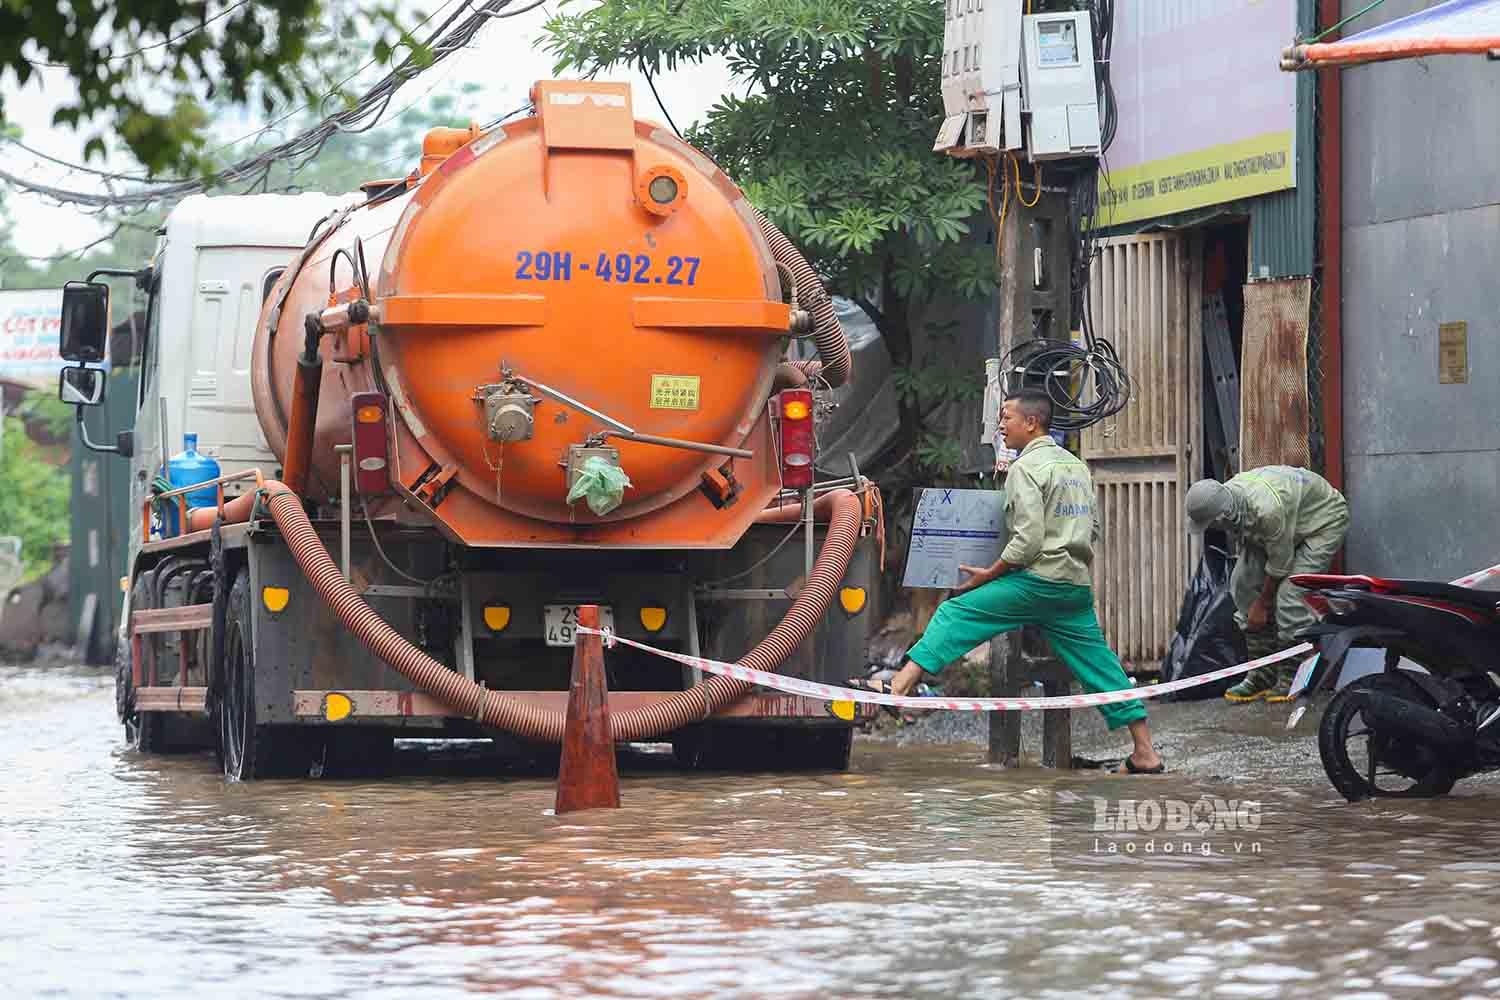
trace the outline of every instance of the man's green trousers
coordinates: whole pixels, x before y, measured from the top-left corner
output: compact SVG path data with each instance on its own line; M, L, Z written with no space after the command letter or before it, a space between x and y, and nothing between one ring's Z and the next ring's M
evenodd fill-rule
M1108 647L1097 619L1091 587L1049 580L1023 571L1013 572L941 603L920 641L906 654L925 671L934 674L972 649L995 636L1028 625L1040 626L1053 650L1087 692L1113 691L1131 687L1115 653ZM1110 730L1147 717L1143 704L1138 700L1098 706Z

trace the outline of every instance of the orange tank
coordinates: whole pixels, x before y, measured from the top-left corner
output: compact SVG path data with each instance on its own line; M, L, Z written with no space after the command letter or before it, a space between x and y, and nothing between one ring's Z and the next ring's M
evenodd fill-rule
M779 488L779 471L767 408L790 320L776 263L743 193L706 158L661 128L634 120L627 85L553 80L535 85L536 116L487 131L436 129L424 146L420 176L404 192L393 188L328 223L273 290L257 331L252 368L255 403L265 436L282 457L305 316L364 295L354 264L367 261L370 321L321 340L322 379L308 493L325 499L337 494L338 459L333 446L350 441L350 395L381 390L390 396L390 472L394 494L423 509L455 540L478 546L726 547L734 544ZM569 470L589 454L579 447L618 449L618 464L632 481L619 507L597 518L584 503L566 504ZM647 435L718 448L717 454L637 440ZM721 506L725 465L739 489L737 502Z

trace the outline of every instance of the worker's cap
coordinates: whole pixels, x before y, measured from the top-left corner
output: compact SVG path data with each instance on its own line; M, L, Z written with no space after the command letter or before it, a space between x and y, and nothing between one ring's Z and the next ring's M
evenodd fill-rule
M1190 533L1203 533L1232 508L1233 499L1229 491L1223 484L1211 479L1204 479L1196 482L1188 489L1185 500L1185 507Z

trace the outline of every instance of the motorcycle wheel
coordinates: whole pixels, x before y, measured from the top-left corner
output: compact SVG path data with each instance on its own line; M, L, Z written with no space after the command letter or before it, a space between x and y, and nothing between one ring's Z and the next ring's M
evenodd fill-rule
M1448 794L1458 778L1454 771L1426 748L1375 733L1363 715L1364 693L1375 689L1410 698L1414 695L1413 684L1385 673L1358 678L1334 696L1323 715L1319 729L1319 750L1324 769L1334 787L1350 802L1371 798L1426 798Z

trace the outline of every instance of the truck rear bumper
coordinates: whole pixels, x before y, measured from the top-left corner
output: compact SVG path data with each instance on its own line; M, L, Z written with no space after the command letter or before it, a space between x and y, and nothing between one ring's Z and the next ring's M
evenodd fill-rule
M427 693L389 690L293 690L293 714L300 720L326 722L329 694L346 697L352 707L344 721L356 721L458 718L443 704ZM876 710L874 705L830 702L775 692L757 691L726 706L710 718L748 722L840 725L873 720ZM137 710L206 713L207 688L161 686L136 689ZM610 711L618 713L664 702L677 692L612 692L608 695ZM503 693L531 705L564 712L567 705L568 691L512 691Z

